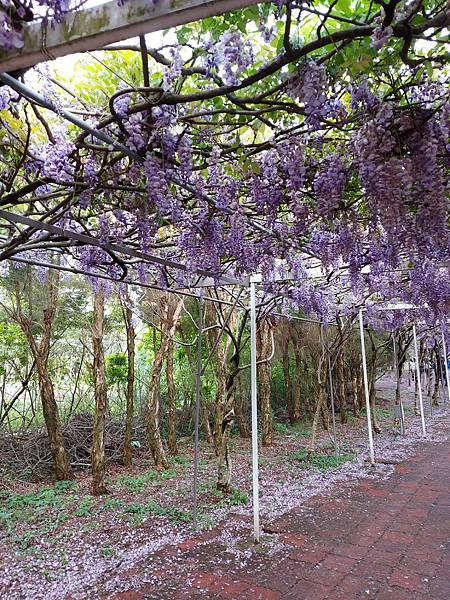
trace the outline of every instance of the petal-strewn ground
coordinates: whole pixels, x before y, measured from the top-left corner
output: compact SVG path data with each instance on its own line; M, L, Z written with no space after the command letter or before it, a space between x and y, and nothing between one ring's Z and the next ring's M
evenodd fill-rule
M340 453L350 459L338 466L327 458L322 469L298 460L309 440L305 428L280 430L273 447L261 450L261 519L264 530L261 545L253 546L251 538L250 472L249 441L233 439L236 492L226 500L214 493L214 458L209 448L203 448L200 499L201 532L193 533L189 521L192 474L189 442L183 446L183 458L176 459L169 474L157 475L144 460L129 473L118 468L111 475L109 496L95 500L88 495L89 478L85 474L67 489L15 482L5 497L0 559L2 575L0 586L2 599L115 599L236 598L297 599L302 600L375 598L448 600L450 593L450 529L449 410L445 405L427 416L429 436L423 441L419 418L407 410L407 435L402 438L394 424L392 379L385 377L377 386L384 432L375 438L377 458L381 460L373 469L367 464L367 443L364 417L338 429ZM323 431L318 443L326 457L333 457L329 433ZM404 398L411 403L413 390L405 385Z

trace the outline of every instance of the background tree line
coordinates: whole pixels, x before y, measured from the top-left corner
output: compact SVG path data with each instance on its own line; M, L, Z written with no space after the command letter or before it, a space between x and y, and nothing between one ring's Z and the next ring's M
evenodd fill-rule
M158 470L168 468L168 455L177 455L179 438L193 435L197 341L198 304L195 299L158 292L123 288L106 289L105 283L92 283L80 277L24 267L11 269L1 280L0 355L0 414L3 466L29 474L53 471L57 480L71 479L75 469L92 467L94 494L106 492L106 471L108 460L131 466L134 452L149 451ZM359 339L352 320L325 327L317 323L259 314L258 322L258 367L261 444L272 445L276 422L305 422L311 426L309 450L314 452L317 429L330 429L331 403L328 368L332 368L337 418L345 424L350 416L358 417L364 408ZM210 358L202 377L201 398L201 435L217 454L217 487L225 492L231 489L230 435L250 436L249 325L246 311L206 300L202 352L202 364ZM375 406L375 380L392 362L390 337L367 331L370 400ZM378 432L377 412L373 411L374 429Z

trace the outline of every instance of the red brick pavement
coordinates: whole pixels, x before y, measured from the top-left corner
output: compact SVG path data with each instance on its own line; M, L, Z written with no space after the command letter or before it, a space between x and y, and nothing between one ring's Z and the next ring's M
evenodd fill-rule
M136 570L127 592L103 595L100 588L95 591L105 600L184 599L208 598L240 600L450 600L450 442L422 445L416 456L397 466L393 475L387 480L363 480L327 495L313 498L300 510L295 510L277 519L268 527L284 546L274 556L264 550L264 545L250 553L250 557L243 562L231 553L217 537L219 530L199 535L178 547L178 568L168 567L166 573L154 585L136 585ZM164 566L164 550L159 556Z

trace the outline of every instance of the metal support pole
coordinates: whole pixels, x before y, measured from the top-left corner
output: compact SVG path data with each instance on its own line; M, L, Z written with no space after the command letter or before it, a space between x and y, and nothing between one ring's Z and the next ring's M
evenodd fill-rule
M400 386L400 375L398 359L396 338L396 334L397 333L393 332L393 344L394 362L394 366L396 374L396 384L399 389ZM401 435L405 435L405 423L404 410L402 397L400 392L399 399L399 411L400 427L400 431Z
M419 359L416 328L415 324L413 324L413 329L414 349L416 368L416 374L418 385L419 404L420 408L421 420L423 436L426 437L426 428L424 412L423 404L422 387Z
M261 275L254 275L250 277L250 340L251 362L251 401L252 423L252 471L253 493L254 539L255 543L259 543L260 539L259 508L259 475L258 452L258 422L257 399L257 359L256 336L256 293L255 284L261 281Z
M194 465L193 488L193 526L194 530L197 530L197 520L198 481L199 455L199 424L200 414L201 392L202 358L202 341L203 319L203 291L200 290L198 301L198 310L199 314L198 319L197 346L197 354L196 377L195 381L196 389L195 417L194 430Z
M360 308L359 315L360 338L363 373L365 397L368 431L369 443L369 450L370 462L373 467L375 464L374 448L370 401L366 356L364 333L363 310Z
M449 405L450 405L450 381L449 376L450 376L447 359L447 351L444 333L442 330L442 348L444 356L445 371L446 375L447 388Z

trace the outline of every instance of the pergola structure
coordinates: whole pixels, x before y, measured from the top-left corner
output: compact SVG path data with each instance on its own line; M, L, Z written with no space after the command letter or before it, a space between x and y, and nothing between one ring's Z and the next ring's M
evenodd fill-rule
M24 48L17 50L0 51L0 73L14 71L34 66L38 63L80 52L98 49L108 45L135 37L159 31L260 3L263 0L128 0L119 8L116 0L108 0L100 5L68 13L63 22L53 21L46 23L35 22L24 25L23 35L24 39Z
M251 276L246 283L227 278L219 282L202 278L187 289L166 288L138 281L116 280L104 274L84 271L75 267L17 257L11 260L28 265L45 267L107 280L119 283L183 295L197 299L199 316L197 326L197 364L195 376L194 460L193 495L193 528L197 528L197 513L200 409L201 401L201 379L216 348L226 325L238 303L245 308L240 301L240 293L231 301L205 296L203 292L209 287L239 286L241 290L247 288L249 292L249 305L247 309L250 317L250 355L252 459L253 529L253 536L256 543L260 542L261 528L260 523L258 427L258 397L257 368L258 362L256 338L257 326L257 309L265 305L263 301L260 306L257 301L257 286L262 280L260 275ZM205 300L229 306L229 311L205 362L202 362L203 304ZM373 433L364 330L364 306L358 310L359 330L367 423L369 459L373 468L376 461ZM419 403L423 437L427 436L417 341L416 325L413 321L414 354L419 397ZM337 456L338 448L336 434L335 411L331 357L328 352L328 371L332 416L334 447ZM379 305L379 310L383 311L400 310L405 311L418 309L414 305L399 304ZM47 230L48 226L24 217L18 217L17 221L37 229ZM69 239L78 239L76 233L55 228L59 234L64 235ZM445 338L442 333L442 344L447 380L449 375L447 368ZM398 359L394 335L394 361L396 377L399 377L398 366ZM400 400L400 409L401 431L404 436L404 416L402 400ZM158 257L142 256L146 261L159 263ZM0 217L10 219L10 214L0 210ZM130 251L127 247L119 247L120 252L126 253ZM307 321L311 320L293 316L291 318ZM448 403L450 407L450 389L448 387ZM179 264L169 264L178 268L184 267ZM326 326L325 322L313 321ZM279 313L274 313L281 317L287 317ZM207 272L198 275L208 276ZM97 243L92 241L88 239L87 243ZM262 360L271 359L266 357Z
M29 87L10 74L14 71L27 68L40 62L74 53L102 48L110 44L236 9L257 4L257 0L162 0L151 3L146 0L129 0L119 10L115 0L96 7L69 14L63 23L33 23L24 26L24 49L0 52L0 81L37 105L54 113L83 130L83 134L138 162L143 163L143 156L115 139L103 129L97 128ZM182 294L197 298L199 303L198 343L196 379L194 478L194 527L197 519L197 494L201 379L206 367L201 361L201 352L203 321L203 301L220 302L230 307L230 313L238 304L242 307L239 294L230 301L205 296L202 291L208 287L235 286L248 290L249 300L248 310L250 318L252 461L254 536L255 542L260 539L258 452L257 369L258 360L256 346L257 308L268 307L264 301L258 304L257 290L262 278L258 273L242 278L199 268L194 271L181 262L144 251L130 244L105 241L87 234L6 210L0 209L0 219L17 228L20 234L39 231L53 235L74 245L81 244L99 248L147 265L163 267L172 276L172 284L166 287L153 283L144 283L128 277L116 278L104 272L91 272L79 268L73 259L64 265L17 255L4 254L4 258L26 264L42 266L128 284ZM359 325L369 445L370 463L374 465L375 459L364 335L364 306L358 305ZM405 39L406 59L410 48L406 45L411 35L421 35L432 26L441 29L450 23L449 11L440 14L429 23L413 27L403 23L393 28L393 35L400 39ZM372 35L376 28L374 23L356 25L353 32L337 33L319 39L318 45L328 43L345 45L349 39ZM420 379L416 327L413 323L415 360L417 372L422 431L426 437L426 427ZM328 366L335 449L337 453L331 359L328 355ZM171 182L197 196L202 193L171 173ZM257 220L248 218L251 227L260 234L272 233ZM306 54L292 48L288 38L285 42L286 65L290 56ZM267 69L275 72L281 67L283 60L276 60ZM391 306L384 310L407 310L415 307ZM442 333L443 352L446 357L445 337ZM231 84L229 94L235 89ZM220 341L220 332L216 344Z

